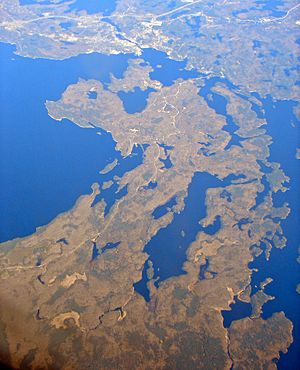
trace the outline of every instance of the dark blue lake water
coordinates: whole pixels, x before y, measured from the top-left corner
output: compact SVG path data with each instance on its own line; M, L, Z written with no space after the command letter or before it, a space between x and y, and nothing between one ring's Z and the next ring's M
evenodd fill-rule
M235 123L232 116L227 113L227 101L225 97L213 91L212 90L216 83L221 82L226 83L230 89L234 86L227 80L216 77L207 79L203 88L201 88L199 94L204 98L208 105L210 107L215 110L216 113L225 117L226 121L226 125L223 128L224 131L230 133L231 137L230 141L225 148L225 150L229 150L233 145L241 146L245 139L241 137L235 133L239 127Z
M142 111L146 108L147 104L147 100L149 95L151 92L155 92L156 90L149 88L145 90L143 90L139 87L135 87L133 91L129 91L129 92L122 91L118 92L118 97L122 100L125 111L129 114L132 114L137 113Z
M127 185L121 188L119 186L117 182L114 178L116 176L120 178L127 172L133 169L142 163L143 156L143 152L146 146L146 145L133 146L134 147L130 156L123 158L119 159L118 164L108 173L104 174L100 174L99 178L101 183L108 181L112 181L113 183L110 187L106 189L102 189L101 193L96 196L94 201L92 205L93 206L103 199L106 203L105 212L105 216L108 214L111 208L117 200L123 198L127 193Z
M222 314L224 322L224 326L225 328L229 328L229 327L233 321L245 318L246 317L250 317L250 316L252 312L252 307L251 303L248 303L240 301L237 297L234 297L234 301L230 306L230 310L226 310L222 311Z
M256 286L267 277L271 277L274 281L265 287L265 293L275 296L275 299L266 303L263 307L263 317L267 318L271 316L273 312L284 311L287 317L293 321L294 328L293 333L294 341L287 354L282 354L278 364L278 369L295 369L299 365L300 353L300 327L299 323L300 311L300 296L296 291L296 287L300 280L300 266L296 260L300 243L300 231L299 227L300 213L300 171L299 160L296 159L296 148L300 146L300 123L293 114L293 107L297 104L292 101L282 101L274 102L269 95L266 99L260 99L263 105L265 112L265 117L268 123L265 127L268 133L273 139L273 143L270 148L270 160L279 163L285 172L290 178L289 191L284 193L280 192L273 194L273 201L276 206L281 206L284 202L288 202L291 212L286 220L281 221L283 232L287 239L287 246L281 250L274 248L272 250L269 262L266 262L262 255L253 262L250 266L258 269L258 272L253 272L252 285L253 292Z
M142 162L143 149L136 147L130 157L125 159L115 149L115 144L110 135L100 130L102 135L97 135L94 129L82 129L64 119L60 124L49 117L44 104L46 100L57 100L68 85L77 82L79 78L99 80L105 84L109 82L111 73L118 78L122 77L132 55L121 55L109 56L97 54L82 55L62 61L23 58L13 54L14 47L0 43L1 68L0 73L0 102L1 106L0 119L1 140L0 177L1 184L0 197L0 242L33 233L37 227L48 223L58 214L71 208L79 196L90 191L90 185L96 181L109 181L109 177L97 174L108 162L118 158L119 164L110 176L120 176ZM143 57L154 69L152 77L169 86L178 78L188 78L195 75L195 71L188 71L184 69L186 62L171 61L166 54L152 49L145 49ZM126 110L130 113L143 110L146 106L150 89L143 92L137 88L132 92L121 96ZM126 194L127 188L120 189L115 182L112 188L104 191L96 200L104 199L107 203L106 214L115 201ZM166 166L171 165L167 159Z
M151 79L160 81L164 86L169 86L173 84L175 80L181 78L185 80L191 78L199 77L200 73L195 70L186 70L187 61L176 61L168 58L166 53L153 49L148 49L143 49L142 58L144 59L153 67L154 71L150 73Z
M273 17L282 17L287 13L279 9L280 6L284 5L284 4L283 0L258 0L254 2L256 3L256 5L260 7L263 11L268 11L269 15ZM235 16L236 16L242 13L248 13L249 10L257 10L257 9L254 5L253 7L234 11L231 13Z
M84 10L89 14L101 13L105 15L109 15L115 10L116 6L116 0L76 0L75 2L70 5L70 10L73 11L79 11Z
M221 225L220 217L216 217L214 223L206 227L200 226L199 221L206 217L206 206L205 204L206 190L210 188L223 187L229 185L232 179L232 175L222 181L215 177L207 173L203 173L197 172L194 176L192 181L188 189L188 194L185 200L185 205L184 210L180 213L175 213L172 223L158 232L143 249L149 255L149 259L153 262L155 286L158 287L159 283L173 276L178 276L186 273L183 269L183 265L186 260L186 252L188 247L195 239L198 232L203 231L208 234L213 235L220 229ZM146 261L141 281L134 285L135 290L145 297L146 302L150 299L147 285L148 281L146 272L149 261ZM157 218L163 216L169 208L175 204L175 198L171 198L165 205L157 208L154 212L154 217Z
M125 161L116 150L111 135L102 131L102 135L97 135L95 129L83 129L65 120L60 124L49 117L44 104L46 100L57 100L68 85L77 82L78 78L95 78L107 84L110 72L120 79L127 66L129 55L107 56L98 54L84 55L63 61L35 60L14 56L12 46L0 44L1 69L0 74L0 134L1 138L0 153L0 240L2 241L33 233L36 227L47 223L60 213L71 208L79 196L90 191L91 184L100 179L98 172L109 162L117 157L124 172L131 167L130 158L137 164L136 156L142 157L142 151L138 151Z
M260 282L264 281L267 276L275 280L265 288L266 293L275 296L274 300L267 302L263 307L263 318L268 318L275 312L284 311L287 317L293 322L294 328L293 333L294 341L286 355L282 354L278 363L279 369L295 369L295 364L299 364L300 352L300 329L299 325L300 309L300 296L296 291L296 287L300 280L300 268L296 260L300 243L299 221L300 217L300 169L296 154L296 148L300 146L299 131L299 123L292 112L296 102L286 101L273 102L271 98L261 99L257 96L261 101L266 114L256 105L251 106L260 119L265 117L268 123L265 127L274 141L270 149L270 161L279 162L285 172L291 179L289 192L273 194L274 206L281 206L284 202L288 202L292 210L288 218L281 223L284 235L288 238L287 247L282 250L274 248L268 263L262 255L253 262L250 267L258 268L258 272L253 272L252 283L252 294L254 294ZM194 177L193 181L190 186L185 210L181 214L176 215L172 224L161 230L145 247L145 251L150 255L149 260L153 261L155 285L159 287L159 282L173 276L184 274L182 266L186 258L186 249L199 230L198 220L205 214L205 205L203 196L208 187L223 186L212 181L207 183L200 178L203 174ZM227 124L222 128L233 136L230 145L242 145L242 139L234 133L238 128L226 110L227 102L225 98L211 91L212 87L219 82L225 83L229 89L237 91L237 87L233 85L227 79L214 77L207 80L205 86L198 92L216 112L224 116ZM233 321L251 315L251 309L250 305L237 300L231 306L231 311L223 311L224 326L228 327ZM149 265L146 260L141 281L135 284L135 290L145 297L146 302L151 300L147 286L148 279L146 271ZM270 190L270 186L265 175L262 180L264 190L257 195L256 204L259 205ZM154 213L155 218L162 217L174 204L173 198L167 204L157 208ZM270 169L261 162L260 167L265 174L269 173ZM200 194L202 194L202 201L196 207ZM245 219L239 227L250 221ZM211 232L215 232L218 228L212 227Z
M155 208L152 214L155 219L157 219L161 217L166 214L166 213L170 211L171 208L177 204L176 197L177 196L174 196L164 204Z
M277 7L284 5L284 4L283 0L257 0L256 3L256 4L261 6L262 8L262 10L266 10L270 12L271 16L276 17L281 17L285 15L287 13L278 9L280 8Z
M101 13L106 16L111 14L115 10L116 6L116 0L74 0L69 6L69 11L80 11L84 10L89 14ZM38 1L34 0L19 0L21 5L33 5L39 3L44 5L48 5L53 4L53 1L47 0ZM70 2L67 0L62 0L57 3L65 3Z
M287 317L292 321L294 326L293 333L294 340L287 354L282 354L277 365L279 369L295 369L299 363L300 355L300 327L299 323L300 311L300 295L295 291L300 279L300 265L296 262L300 240L299 222L300 216L300 169L299 162L296 158L296 149L300 144L299 123L293 113L293 108L297 102L289 101L280 101L274 102L270 96L263 100L256 94L254 95L262 102L264 113L256 104L252 108L257 114L259 118L265 118L268 124L264 127L273 140L270 150L269 160L280 163L283 170L290 177L289 190L285 192L273 193L274 205L278 207L287 202L291 208L291 212L287 218L281 222L283 233L287 239L287 246L282 250L273 248L268 262L263 253L251 263L250 267L259 270L253 272L251 284L253 295L257 290L260 284L269 276L274 281L266 286L265 292L276 298L264 304L262 317L266 319L276 312L284 311ZM251 312L250 305L237 300L231 307L231 311L223 311L224 326L228 327L232 321L248 316ZM255 209L263 200L270 190L270 186L265 175L262 180L265 189L257 195ZM270 168L259 163L264 174L270 173Z

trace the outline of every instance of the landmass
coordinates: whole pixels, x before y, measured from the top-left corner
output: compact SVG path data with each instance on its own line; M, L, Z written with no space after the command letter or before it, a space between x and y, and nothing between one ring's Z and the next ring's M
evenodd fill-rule
M254 2L203 1L169 2L118 1L115 11L108 15L69 11L70 2L53 2L22 6L15 0L4 0L0 7L0 40L16 45L16 54L32 58L63 59L86 53L133 54L122 78L113 77L105 84L95 79L80 79L67 87L58 100L45 102L48 113L55 121L69 120L83 129L99 129L110 132L123 158L130 156L136 147L143 148L143 162L118 178L119 189L127 188L126 194L115 201L107 214L105 198L95 203L96 196L113 185L112 181L92 185L92 192L79 198L75 206L29 236L2 243L0 251L0 292L2 299L0 310L0 360L14 367L76 369L86 367L102 369L272 369L281 352L286 353L292 341L293 325L282 311L265 320L261 317L264 303L273 298L263 292L270 279L262 283L255 294L251 296L251 278L253 271L249 264L260 254L269 259L272 248L284 248L287 242L280 223L289 216L290 208L286 202L280 206L274 202L273 193L289 191L289 179L279 164L270 160L271 137L267 130L268 121L263 111L263 100L271 93L274 104L278 99L298 100L300 87L295 83L296 37L299 25L296 14L299 4L289 0L279 7L283 15L276 18ZM197 175L204 173L211 175L221 185L207 188L204 195L206 214L198 221L199 229L187 249L181 273L163 280L144 247L161 231L171 225L177 214L185 212L191 184ZM168 60L186 61L185 72L196 71L193 77L177 77L169 83L161 82L143 52L150 48L162 52ZM143 91L151 89L144 109L134 114L127 113L119 92L134 92L136 87ZM252 305L252 316L232 321L228 329L224 327L222 312L230 310L236 296ZM149 260L146 270L148 301L133 287L142 280L145 263ZM154 218L153 212L173 199L177 202L160 217ZM118 163L113 161L100 171L102 175L109 174ZM223 99L223 110L215 106L215 99ZM206 232L217 220L221 223L213 232ZM265 196L258 202L258 195L266 189L265 182L268 186ZM180 230L182 239L186 238L186 230Z

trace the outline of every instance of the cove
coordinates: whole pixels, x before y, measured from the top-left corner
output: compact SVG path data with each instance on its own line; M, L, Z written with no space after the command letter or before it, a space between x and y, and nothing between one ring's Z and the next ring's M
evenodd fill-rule
M92 251L92 255L91 262L98 258L100 256L108 250L114 249L118 247L120 243L121 242L111 243L113 242L105 243L107 244L103 247L102 248L97 246L98 245L94 242L93 241Z
M110 73L120 79L128 65L128 59L133 55L119 55L109 56L98 54L81 55L62 61L23 58L14 54L14 46L0 44L1 67L0 72L0 133L1 137L0 154L0 242L32 234L38 226L47 224L60 213L70 209L81 194L91 193L91 184L101 179L98 172L116 157L122 166L122 156L115 148L115 143L110 134L103 131L99 136L96 129L83 129L68 121L57 122L48 116L44 103L48 100L58 100L67 86L77 82L79 77L86 79L97 79L106 85L110 80ZM134 152L130 158L136 159Z
M159 230L157 234L153 237L145 247L144 250L149 256L149 260L153 263L155 287L158 287L161 282L171 277L186 274L183 269L183 265L186 260L186 253L187 249L197 236L198 232L202 231L210 235L214 234L221 228L221 218L217 217L212 225L204 227L199 224L200 220L206 217L206 206L205 201L207 189L212 188L228 186L235 177L231 175L226 178L222 181L210 174L205 172L196 172L188 188L188 194L185 200L185 205L184 210L180 213L175 213L173 220L167 227ZM141 280L134 285L135 290L139 293L144 296L145 300L150 299L147 284L148 280L146 272L148 260L144 267Z
M225 83L229 87L227 88L231 88L234 86L227 80L222 78L214 77L205 80L205 85L199 90L199 95L203 97L210 108L214 109L216 113L223 116L226 120L226 125L224 125L222 129L230 134L231 138L229 142L225 148L225 150L229 150L233 145L242 146L242 141L246 140L235 133L238 130L239 126L235 124L232 116L227 113L227 99L223 96L219 94L212 91L212 88L219 82Z
M175 196L165 203L166 204L161 205L154 209L153 213L152 211L152 217L153 215L154 219L157 219L163 216L171 210L173 206L177 204L176 197L177 196Z
M152 80L156 80L162 83L163 86L171 86L176 80L180 78L184 80L197 77L201 74L194 69L190 70L186 70L187 61L178 61L168 58L168 55L166 53L150 48L144 48L142 52L142 58L147 62L148 62L153 69L153 72L150 73L150 77Z
M262 6L261 10L267 10L269 11L271 16L274 17L283 17L286 13L285 11L281 11L277 8L284 5L282 0L257 0L256 3L257 5Z
M221 311L223 318L223 324L225 328L229 328L231 324L233 321L242 319L250 316L252 312L252 307L250 303L247 303L239 300L237 296L234 297L234 302L230 304L230 310L225 310Z
M122 100L124 108L126 112L126 113L131 114L142 112L146 107L149 94L156 91L152 88L149 88L145 90L143 90L139 87L135 87L133 91L126 92L122 91L117 92L118 97Z

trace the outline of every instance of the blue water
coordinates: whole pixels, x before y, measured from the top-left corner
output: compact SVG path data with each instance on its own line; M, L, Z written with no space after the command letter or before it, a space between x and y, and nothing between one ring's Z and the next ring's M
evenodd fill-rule
M254 221L252 221L248 218L242 218L234 225L233 226L233 227L237 226L239 229L240 230L242 231L243 230L243 226L246 225L247 225L253 222Z
M279 162L285 172L291 179L289 192L273 194L274 206L281 206L284 202L288 202L292 210L288 218L281 223L283 234L288 238L287 247L282 250L274 248L271 253L270 259L267 263L263 254L257 258L250 266L259 270L253 273L252 284L252 294L256 292L255 287L267 277L271 277L275 280L265 288L266 293L277 298L266 303L263 307L263 318L268 318L275 312L283 310L288 318L292 320L294 327L293 333L294 341L287 354L282 354L278 363L278 369L295 369L295 364L299 364L300 352L300 327L299 323L300 311L300 296L296 291L296 287L300 280L300 267L296 260L298 254L297 249L300 244L299 220L300 216L300 169L298 160L295 158L296 150L300 145L299 123L293 114L292 110L296 103L292 101L282 101L274 102L269 95L266 99L261 99L257 94L253 94L263 103L263 109L253 102L252 107L258 118L266 118L268 124L264 127L274 141L270 148L270 161ZM227 130L231 135L235 135L236 128L232 119L226 112L226 98L211 92L211 88L218 82L222 82L230 89L238 93L237 88L226 79L215 77L207 80L206 84L200 91L200 95L204 97L211 108L226 118ZM236 300L231 306L231 311L223 311L225 325L235 320L249 316L250 309L249 305ZM263 200L270 189L266 176L270 172L270 168L259 162L261 169L265 174L262 180L264 188L257 196L255 209ZM230 194L224 192L222 196L230 198ZM238 145L242 145L241 140Z
M150 181L147 185L143 186L143 189L146 190L155 189L157 186L158 185L156 181Z
M193 16L192 19L186 18L186 23L192 31L194 37L199 37L204 34L198 31L200 31L201 21L201 17L199 16Z
M174 146L163 144L165 143L158 143L159 147L163 148L164 150L165 155L167 156L169 152L170 151L174 149Z
M21 6L26 5L34 5L38 4L38 0L19 0L19 2ZM53 3L52 2L51 0L41 0L43 1L39 2L40 3L44 5L48 5Z
M149 302L151 298L150 296L150 292L147 285L148 281L147 270L149 266L148 267L149 258L145 263L142 272L142 276L141 280L133 284L133 287L136 292L140 294L144 298L146 302Z
M173 164L170 158L170 155L169 155L165 158L159 158L160 162L164 163L163 164L162 168L161 166L160 169L169 169L174 166L173 165Z
M153 212L152 213L152 217L153 215L154 219L157 219L163 216L171 210L173 206L177 204L176 197L177 196L174 196L164 204L155 208Z
M113 242L107 242L105 246L101 248L101 246L97 246L97 245L94 241L92 248L92 254L91 261L93 261L98 258L101 254L105 253L107 250L116 249L119 245L122 242L111 243Z
M279 10L278 6L280 5L284 5L284 2L281 0L258 0L254 2L259 6L261 6L262 11L268 11L269 15L273 17L280 17L285 16L286 12ZM236 16L242 13L247 13L252 10L256 11L258 7L250 7L250 8L233 11L231 15Z
M296 103L292 101L282 101L274 102L269 95L266 99L262 99L255 95L260 99L263 104L263 108L266 112L265 117L268 123L264 128L273 139L273 143L270 147L270 161L279 162L286 175L290 177L290 190L284 193L280 192L273 194L273 199L275 206L280 206L287 201L292 211L287 218L281 222L283 233L287 239L287 246L281 250L274 248L272 250L269 262L266 261L263 255L259 256L251 265L252 268L257 268L258 272L253 273L252 283L253 291L256 284L257 285L267 277L271 277L274 281L266 286L265 292L275 297L275 299L266 303L263 307L263 318L268 318L275 312L283 310L288 318L292 320L294 327L293 331L294 341L287 354L282 354L278 363L278 369L295 369L300 362L300 327L299 323L300 311L300 296L296 291L296 287L300 280L300 266L296 261L298 254L298 247L300 244L300 232L299 228L300 212L300 170L299 161L295 158L296 148L300 146L300 134L299 127L300 123L296 119L292 110Z
M176 61L168 58L166 53L158 51L154 49L148 49L143 49L143 52L141 56L144 59L150 64L154 71L150 73L150 78L154 80L160 81L164 86L171 86L177 79L181 78L185 80L191 78L195 78L199 76L199 72L195 70L186 70L187 61Z
M88 95L89 99L95 100L95 98L96 100L98 95L97 92L93 91L90 91L89 93L88 91Z
M64 243L62 244L67 245L70 243L64 238L62 238L58 240L57 239L56 243Z
M224 189L221 193L220 196L222 199L226 199L229 203L232 202L232 195L229 191Z
M106 16L110 15L115 9L117 4L117 0L76 0L69 5L69 11L80 11L85 10L88 14L92 14L101 13ZM19 0L21 5L34 5L39 3L43 5L48 5L53 4L53 1L47 0L43 0L38 2L37 0ZM70 2L67 0L62 0L57 3Z
M115 143L112 139L111 135L102 131L102 135L97 135L95 129L82 129L66 120L60 123L49 118L44 104L46 100L57 100L68 85L77 82L78 78L93 78L108 84L111 73L121 79L130 55L107 56L98 54L83 55L63 61L54 61L24 58L14 55L12 46L0 44L1 69L0 74L0 141L0 240L3 241L33 233L37 227L48 223L58 214L71 208L80 195L91 192L90 185L99 179L98 171L115 158L122 162L122 157L115 149Z
M230 310L223 310L222 313L223 319L223 323L225 328L229 328L229 327L233 321L242 319L246 317L250 317L252 312L252 307L250 303L248 303L241 301L235 295L234 299L234 303L230 304Z
M129 114L132 114L141 112L146 108L147 104L147 100L150 93L157 91L152 88L149 88L145 90L143 90L139 87L135 87L133 91L126 92L124 91L119 91L118 94L119 98L122 100L125 111Z
M72 21L68 21L66 22L62 22L59 24L60 26L61 27L66 30L67 30L72 26L73 22Z
M200 220L206 217L206 206L205 202L206 192L208 188L224 187L230 184L232 180L236 176L229 176L222 181L208 173L204 173L196 172L188 189L188 194L185 200L185 206L183 212L174 214L173 222L165 228L161 229L157 233L143 249L149 255L149 259L153 262L155 287L159 287L159 283L171 277L186 274L186 272L182 269L183 265L186 260L186 251L189 246L195 239L198 232L202 231L210 235L214 234L221 228L221 219L218 215L212 225L204 227L199 224ZM145 270L148 266L146 261L141 281L134 285L135 290L144 296L145 300L149 299L149 292L147 286L148 279ZM174 202L173 197L169 202Z
M200 280L205 280L205 274L208 269L209 265L209 258L206 258L205 261L205 263L201 264L200 263L199 279Z
M57 100L68 84L77 83L78 77L96 79L108 84L110 73L121 79L130 55L108 56L93 54L73 58L63 61L32 60L13 55L13 47L0 44L1 63L0 78L0 145L0 241L31 234L37 226L46 224L59 213L70 209L79 195L89 192L91 183L111 179L112 174L99 175L98 171L114 159L118 158L119 166L113 173L123 173L142 162L142 147L135 147L127 162L116 150L110 134L103 132L101 136L96 135L96 130L82 129L65 120L61 123L52 120L47 114L44 104L46 99ZM274 195L274 203L279 206L285 201L289 202L292 212L282 224L284 232L288 239L288 246L282 250L273 249L269 263L261 255L251 266L260 269L257 273L253 272L252 287L270 276L275 280L264 290L277 298L263 305L263 317L267 318L274 312L283 310L294 323L294 342L287 355L282 355L278 364L280 369L293 369L299 357L300 339L299 317L300 297L295 290L300 279L299 266L296 262L297 248L300 243L299 229L300 181L299 165L295 157L295 149L299 144L299 125L296 130L289 122L296 122L291 110L295 103L290 101L274 102L269 97L262 100L269 124L265 127L273 139L270 160L280 162L286 174L291 177L291 191ZM199 220L205 216L205 192L208 187L226 186L230 179L222 182L215 178L206 178L207 174L196 174L190 187L185 209L182 213L176 214L171 225L160 231L149 243L145 249L154 265L156 285L169 277L184 274L182 266L186 258L186 249L200 229ZM179 78L197 77L197 72L185 70L186 63L170 60L162 53L147 48L142 55L154 69L150 76L168 87ZM224 79L212 78L200 93L214 109L226 118L228 124L224 127L233 137L238 126L228 118L225 99L216 94L209 99L210 90L216 82L225 82L229 88L237 88ZM113 191L101 194L110 208L114 204L116 192L121 198L126 190L114 185ZM148 290L145 264L141 281L134 288L143 295L146 300L150 299ZM230 320L249 315L244 307L240 308L234 305L231 312L244 312L234 313ZM212 234L221 227L221 219L216 217L215 223L202 231ZM264 115L259 106L253 104L252 108L261 119ZM264 191L256 198L259 203L267 190L268 183L264 180ZM241 137L236 137L230 145L242 145ZM230 200L231 194L225 190L220 195ZM149 183L149 189L155 188L156 183Z
M159 160L163 163L163 167L162 165L161 169L169 169L174 166L173 165L172 161L171 161L169 152L173 150L174 148L174 146L169 146L163 143L159 143L158 145L162 148L164 149L164 153L166 157L167 158L161 158L160 156Z
M262 204L266 196L269 194L270 190L270 186L268 181L266 175L264 175L261 180L261 182L264 188L262 191L257 193L255 205L251 208L251 210L255 210L260 204Z
M97 249L97 245L94 241L92 249L92 256L91 260L93 261L93 260L97 259L97 258L100 254L98 247Z
M209 268L210 264L210 259L208 257L205 259L205 263L200 265L199 278L199 280L203 280L207 279L206 274L206 272L209 272L211 276L210 279L212 279L216 277L218 273L210 270Z

